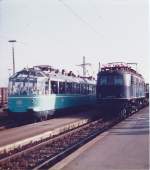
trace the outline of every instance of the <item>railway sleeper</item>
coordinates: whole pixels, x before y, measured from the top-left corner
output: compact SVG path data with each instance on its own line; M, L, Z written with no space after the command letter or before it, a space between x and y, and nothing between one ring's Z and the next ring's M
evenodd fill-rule
M40 148L45 150L41 151L40 150L42 156L38 155L38 149L36 153L35 151L31 154L32 156L31 160L30 158L28 164L28 168L32 168L36 166L36 164L34 164L35 160L41 160L41 161L49 159L51 157L52 157L60 152L62 152L65 148L70 147L74 144L80 143L84 143L85 137L86 136L88 136L90 134L92 136L94 134L99 133L100 129L96 128L99 126L96 124L92 124L92 125L88 127L89 129L89 131L85 132L85 130L87 130L87 127L82 130L80 130L77 132L76 133L78 134L71 134L73 135L66 136L61 139L53 141L48 145L44 148L45 147ZM108 128L110 126L113 126L109 124L113 124L114 120L112 120L112 121L104 123L103 124L104 128L107 124ZM17 158L18 161L15 161L15 168L18 164L19 166L19 162L22 161L21 156L19 159ZM123 113L126 113L128 108L125 109ZM123 118L125 114L122 114L122 116ZM27 157L29 158L30 156L28 155ZM9 164L13 165L11 163ZM32 166L32 167L30 166L31 164ZM14 160L16 160L15 158ZM11 162L11 160L9 161ZM89 132L90 130L90 133ZM64 141L65 140L67 141ZM25 158L25 155L24 156ZM17 165L16 164L17 162Z

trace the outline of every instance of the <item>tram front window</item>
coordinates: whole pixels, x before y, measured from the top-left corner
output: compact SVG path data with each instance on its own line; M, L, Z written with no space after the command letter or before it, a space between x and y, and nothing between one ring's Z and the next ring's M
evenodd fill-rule
M37 84L33 82L21 81L23 82L19 81L10 81L9 84L9 95L25 95L36 94L37 90L36 85Z

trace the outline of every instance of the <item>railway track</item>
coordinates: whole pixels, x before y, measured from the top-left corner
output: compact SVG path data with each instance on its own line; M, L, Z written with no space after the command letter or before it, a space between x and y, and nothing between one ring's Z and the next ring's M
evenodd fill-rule
M9 170L7 169L16 170L22 170L31 169L35 170L40 169L46 169L52 166L62 159L64 158L75 150L89 141L101 133L106 130L123 120L123 116L122 118L117 117L110 120L105 120L101 118L98 119L88 123L84 125L69 131L69 130L57 136L49 137L33 143L30 143L22 147L19 147L15 149L8 152L6 152L0 153L0 170ZM131 115L136 112L135 110Z
M20 169L24 170L25 169L45 169L48 167L50 167L63 158L90 140L95 137L102 132L115 124L120 120L118 118L105 122L101 119L91 122L81 127L77 128L73 130L60 135L54 138L49 138L45 140L35 144L29 144L29 145L22 148L19 148L13 152L13 151L6 153L1 154L0 157L0 170L11 169L17 170Z

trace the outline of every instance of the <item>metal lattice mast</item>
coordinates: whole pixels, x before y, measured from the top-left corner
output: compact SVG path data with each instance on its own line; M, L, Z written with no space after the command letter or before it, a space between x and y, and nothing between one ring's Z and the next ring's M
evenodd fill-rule
M77 65L83 68L83 75L85 78L86 74L86 67L87 65L91 65L91 63L86 63L85 58L85 56L83 56L83 64Z

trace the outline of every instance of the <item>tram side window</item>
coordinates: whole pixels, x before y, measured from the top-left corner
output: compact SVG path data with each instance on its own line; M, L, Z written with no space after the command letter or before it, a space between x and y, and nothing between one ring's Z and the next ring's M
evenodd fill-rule
M77 92L77 83L72 83L72 93L76 94Z
M76 94L79 94L79 85L80 84L76 83Z
M49 94L49 82L47 82L49 81L45 82L45 94Z
M88 94L88 84L85 84L85 94Z
M83 84L83 94L86 94L86 86L87 85Z
M90 94L90 85L88 85L88 94Z
M81 94L84 94L84 84L81 84Z
M89 85L87 83L87 86L86 91L87 89L86 93L89 94Z
M84 94L87 94L87 86L88 85L84 84Z
M89 94L89 83L87 86L87 94Z
M72 85L72 89L71 93L74 94L76 90L76 88L75 83L71 83Z
M96 87L97 86L93 85L93 94L96 94Z
M74 83L72 83L72 92L73 94L76 93L76 84Z
M92 85L90 83L89 88L89 94L92 94Z
M58 82L56 81L51 81L51 90L52 94L58 94Z
M59 82L59 93L63 94L64 92L65 94L65 82Z
M81 84L79 82L78 87L78 94L81 94Z
M86 84L83 84L81 85L82 89L81 87L82 91L82 94L86 94L87 92L87 88Z
M66 93L71 93L72 91L72 83L66 83Z
M80 94L83 94L83 84L80 84Z
M69 93L73 94L74 92L74 85L75 84L71 83L71 92Z
M80 84L77 83L76 86L76 93L79 94L80 94Z

